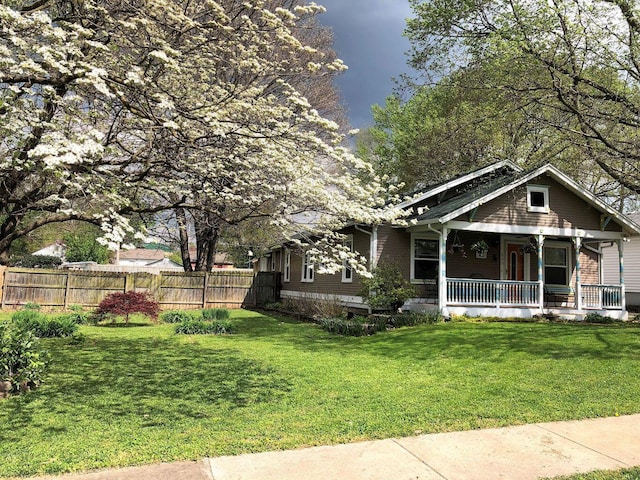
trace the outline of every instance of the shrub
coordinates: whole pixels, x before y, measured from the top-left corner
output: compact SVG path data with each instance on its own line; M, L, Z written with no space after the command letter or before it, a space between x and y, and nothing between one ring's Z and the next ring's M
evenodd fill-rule
M413 326L421 324L431 324L440 322L444 319L439 311L433 312L405 312L391 316L390 322L394 327L409 326Z
M131 291L129 292L118 292L107 295L100 303L94 314L100 318L108 314L125 317L125 323L128 323L130 314L135 313L145 314L154 320L156 320L160 311L158 303L151 298L147 293Z
M277 311L282 309L282 304L279 302L268 302L264 304L263 307L266 310L273 310Z
M166 311L161 313L159 318L161 322L168 323L178 323L192 319L193 317L191 313L184 311Z
M95 324L94 320L91 315L85 312L72 312L64 315L63 316L69 319L76 324L80 325Z
M92 324L96 323L93 317L83 310L82 306L77 305L73 305L68 308L72 311L63 315L64 316L79 325Z
M74 318L65 315L49 318L36 311L30 310L22 310L12 314L12 321L19 329L31 331L36 336L40 338L55 337L66 337L70 336L77 330L78 326Z
M233 322L227 319L220 319L213 322L215 329L214 333L217 334L224 334L233 332Z
M65 337L72 336L78 328L78 323L76 323L75 319L64 315L51 318L44 318L43 322L40 323L41 327L40 331L36 332L37 336L42 338L49 337Z
M321 327L328 332L346 336L360 336L371 335L377 332L386 330L386 317L380 316L375 316L367 317L357 316L350 319L342 317L321 319L319 323Z
M12 314L11 318L14 323L22 328L29 329L33 330L42 319L44 319L44 315L36 310L20 310Z
M22 328L14 322L0 322L0 381L10 381L12 392L25 391L38 386L41 382L47 363L47 356L45 351L41 348L38 340L32 331Z
M176 334L217 334L230 333L233 327L232 322L228 320L218 320L211 322L193 319L183 321L176 325L175 330Z
M41 268L45 269L50 268L56 268L62 264L62 259L58 257L45 255L23 255L25 256L12 257L9 262L9 266L27 268Z
M371 278L366 278L362 280L362 288L359 293L370 307L375 310L379 310L397 312L406 300L415 296L416 294L415 288L404 278L398 267L391 265L382 265L373 270Z
M227 309L219 308L208 308L202 310L201 314L203 319L208 320L212 320L225 319L229 318L229 312Z
M583 320L586 323L594 323L607 324L614 323L617 321L613 318L608 316L604 316L595 312L593 312L586 315Z
M29 302L23 305L23 307L24 310L33 310L38 311L42 308L41 307L38 303L31 302Z

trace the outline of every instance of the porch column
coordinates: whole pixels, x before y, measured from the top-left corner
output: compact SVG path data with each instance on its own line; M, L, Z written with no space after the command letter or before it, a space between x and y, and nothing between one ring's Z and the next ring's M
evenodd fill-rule
M621 308L623 312L626 311L626 292L624 278L624 239L618 239L617 242L619 254L619 281L621 288Z
M581 248L581 237L574 237L575 261L576 276L575 295L575 305L578 310L582 310L582 298L581 275L580 250Z
M543 261L543 257L544 235L538 235L537 240L537 263L538 285L538 297L539 307L542 311L544 308L544 292Z
M440 238L439 255L438 284L438 307L442 315L448 315L447 306L447 294L446 271L446 257L448 229L446 226L443 226Z

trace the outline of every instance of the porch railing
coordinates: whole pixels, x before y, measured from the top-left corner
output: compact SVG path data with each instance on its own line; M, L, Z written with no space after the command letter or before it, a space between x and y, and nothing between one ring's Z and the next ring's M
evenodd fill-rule
M447 278L447 304L503 306L507 307L537 306L539 301L539 282L533 282L455 278Z
M539 306L539 282L456 278L447 278L447 303L451 305L478 305L504 307L532 307ZM622 287L618 285L607 285L583 284L581 287L582 309L622 309Z
M596 285L582 284L582 300L583 308L590 309L622 309L622 287L619 285Z

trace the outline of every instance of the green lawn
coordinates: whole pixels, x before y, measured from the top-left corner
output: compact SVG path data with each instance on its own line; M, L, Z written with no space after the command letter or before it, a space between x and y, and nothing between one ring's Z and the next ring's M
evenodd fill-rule
M625 469L614 471L597 471L585 474L579 474L568 476L562 476L553 478L552 480L640 480L640 467L635 468Z
M274 318L247 311L234 311L232 316L239 326L236 334L223 336L176 336L171 325L119 327L82 327L86 342L76 345L67 339L44 340L53 360L44 385L35 392L0 402L0 476L52 473L215 456L426 433L501 426L537 422L640 413L640 327L533 323L450 323L399 329L370 337L344 338L328 334L312 324Z

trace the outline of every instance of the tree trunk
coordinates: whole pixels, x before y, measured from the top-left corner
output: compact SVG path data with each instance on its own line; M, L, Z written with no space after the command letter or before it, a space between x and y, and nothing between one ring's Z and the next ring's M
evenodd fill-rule
M175 213L178 224L180 249L183 266L185 272L193 272L189 250L189 238L188 234L186 213L184 208L176 208Z

